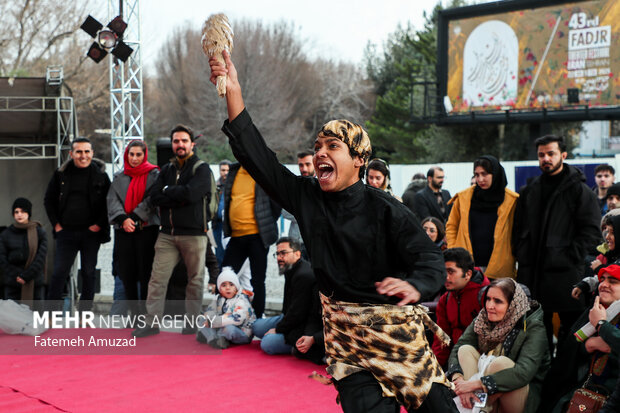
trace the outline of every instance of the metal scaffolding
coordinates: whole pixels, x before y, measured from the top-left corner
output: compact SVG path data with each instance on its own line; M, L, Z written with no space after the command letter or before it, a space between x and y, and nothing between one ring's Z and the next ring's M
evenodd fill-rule
M20 113L29 112L44 112L56 114L56 143L16 143L0 144L0 159L57 159L58 167L67 159L71 141L78 133L77 121L73 98L64 96L52 97L32 97L6 96L0 98L0 112Z
M140 4L139 0L109 0L108 14L110 20L117 16L121 15L127 26L122 40L134 50L125 63L111 56L109 60L110 70L111 141L113 172L122 169L124 148L129 141L136 139L144 139L143 126L143 94L142 77Z

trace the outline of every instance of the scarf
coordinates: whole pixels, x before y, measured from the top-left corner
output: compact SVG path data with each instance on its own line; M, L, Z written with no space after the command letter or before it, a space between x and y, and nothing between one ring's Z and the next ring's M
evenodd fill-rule
M505 189L507 185L507 181L505 171L499 162L494 156L486 155L477 159L487 159L491 164L492 170L487 172L492 175L492 182L491 187L485 190L476 185L471 202L471 208L478 211L496 211L499 206L503 203L505 194Z
M328 365L327 370L336 381L361 371L368 371L377 379L385 397L395 397L397 401L408 409L419 407L425 399L434 382L451 388L451 384L441 368L426 339L425 328L429 328L444 345L449 345L450 339L430 318L425 307L418 305L397 306L393 305L373 305L336 301L321 294L325 340L325 347Z
M150 171L158 167L148 162L148 150L146 145L144 149L144 159L142 163L136 167L131 167L128 160L128 150L132 146L128 145L125 150L124 157L124 174L130 177L131 179L126 196L124 207L126 213L129 214L142 202L146 188L148 175Z
M504 317L501 321L495 323L488 320L486 308L482 309L475 321L474 330L478 337L479 350L481 354L485 354L496 347L505 340L516 324L530 309L529 300L521 287L513 279L509 280L515 284L515 291L513 299L509 305Z
M30 221L26 224L14 223L13 226L18 229L24 229L26 230L28 246L29 251L27 260L23 269L28 269L35 259L38 248L38 237L37 228L42 225L37 221ZM24 302L33 300L34 288L34 279L22 285L21 296L21 301Z

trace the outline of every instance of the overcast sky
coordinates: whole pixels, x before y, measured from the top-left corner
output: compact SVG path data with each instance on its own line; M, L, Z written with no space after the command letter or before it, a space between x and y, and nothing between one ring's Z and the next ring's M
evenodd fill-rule
M381 46L395 29L399 23L405 26L409 21L417 30L423 27L423 11L429 13L438 1L402 0L317 0L306 1L286 0L226 0L217 2L212 0L141 0L142 41L142 57L144 67L148 70L155 59L162 44L175 27L185 24L200 28L203 22L213 13L223 12L232 20L244 18L249 19L259 19L265 22L277 22L283 20L294 23L301 38L307 45L307 51L311 56L322 55L328 58L356 63L361 63L366 43L370 41ZM107 12L105 8L97 17L103 21L107 20Z

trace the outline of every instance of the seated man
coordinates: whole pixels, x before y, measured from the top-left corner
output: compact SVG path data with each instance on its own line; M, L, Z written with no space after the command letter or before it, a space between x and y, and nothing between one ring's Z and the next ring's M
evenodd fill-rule
M451 342L449 346L442 346L438 339L434 341L432 348L440 364L445 368L452 349L465 330L477 315L483 306L484 301L482 296L490 282L486 276L474 268L474 262L470 253L465 248L452 248L443 251L447 276L445 284L447 292L441 296L436 310L437 323L445 333L450 336Z
M300 244L297 240L287 237L282 237L276 243L276 256L280 274L285 276L284 292L282 314L274 317L258 319L253 324L253 334L262 339L260 348L268 354L290 354L298 341L303 336L309 337L303 340L304 344L301 348L307 351L301 353L312 359L316 352L320 352L319 343L315 343L314 336L308 336L305 332L305 328L312 317L316 281L310 264L301 258L301 249Z

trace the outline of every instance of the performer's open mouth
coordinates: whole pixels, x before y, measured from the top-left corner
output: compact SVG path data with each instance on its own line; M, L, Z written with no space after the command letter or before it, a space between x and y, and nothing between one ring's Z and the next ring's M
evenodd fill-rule
M332 177L334 170L334 169L331 165L324 163L320 163L318 166L318 171L317 175L319 179L320 182L324 182L328 180Z

